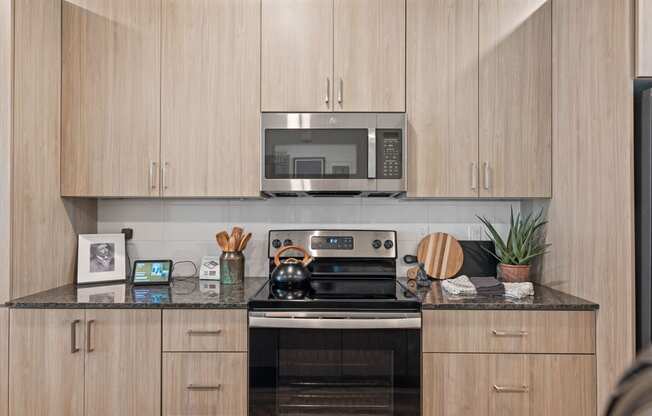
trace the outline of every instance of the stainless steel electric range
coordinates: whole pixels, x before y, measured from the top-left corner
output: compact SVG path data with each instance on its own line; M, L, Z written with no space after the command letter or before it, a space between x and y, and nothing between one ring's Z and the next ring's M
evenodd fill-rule
M361 230L276 230L269 233L268 255L270 262L270 274L274 268L273 257L281 246L296 245L304 247L315 260L310 264L311 277L309 285L301 288L277 288L269 281L249 300L250 353L249 358L249 414L253 416L310 415L358 415L411 416L420 414L420 331L421 325L420 304L415 295L396 280L397 239L395 231ZM288 251L283 256L291 257L299 254Z

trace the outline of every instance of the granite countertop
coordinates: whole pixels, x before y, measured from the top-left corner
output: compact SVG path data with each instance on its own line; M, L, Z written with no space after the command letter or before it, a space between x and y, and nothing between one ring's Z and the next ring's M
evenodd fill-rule
M200 281L196 278L190 278L178 279L169 286L135 286L131 284L113 284L78 287L72 284L9 301L8 306L15 308L145 308L153 309L166 308L183 308L246 309L248 305L248 299L256 293L267 279L266 277L245 277L244 283L229 285L222 285L218 282L208 281ZM203 286L208 283L216 285L219 291L208 291Z
M485 310L597 310L600 305L542 285L535 284L534 289L535 295L519 299L515 299L502 296L486 296L452 295L442 290L441 283L433 280L430 287L417 287L415 281L399 280L417 294L422 304L422 310L446 309Z
M243 284L221 285L217 282L200 281L196 278L177 279L171 286L134 286L130 284L113 284L78 287L72 284L9 301L8 306L16 308L147 308L151 309L168 308L247 309L249 299L266 283L267 277L245 277ZM542 285L535 285L535 295L521 299L512 299L501 296L470 296L450 295L443 291L439 281L432 282L430 287L417 287L414 281L408 281L404 278L398 278L400 282L417 295L422 304L422 309L515 310L594 310L599 308L597 304L564 293ZM215 285L219 290L208 290L204 287L207 283Z

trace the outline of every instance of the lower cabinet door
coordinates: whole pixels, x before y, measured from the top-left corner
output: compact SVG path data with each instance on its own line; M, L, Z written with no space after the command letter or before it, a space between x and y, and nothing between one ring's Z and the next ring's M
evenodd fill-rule
M428 353L423 355L423 416L520 416L524 415L537 416L551 415L560 416L596 415L595 359L593 355L495 354L450 354Z
M42 309L11 309L10 314L10 357L9 414L13 416L84 416L84 334L83 330L84 310Z
M86 416L160 416L161 372L161 310L106 310L86 310L86 338L85 397Z
M212 415L245 416L247 407L247 353L165 353L163 361L163 416L190 415Z

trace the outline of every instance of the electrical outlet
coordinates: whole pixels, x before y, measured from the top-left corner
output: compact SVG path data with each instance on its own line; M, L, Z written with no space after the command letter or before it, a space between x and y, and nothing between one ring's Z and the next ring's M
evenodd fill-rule
M471 240L484 240L483 226L480 224L470 224L468 228L469 228L468 232L470 241Z

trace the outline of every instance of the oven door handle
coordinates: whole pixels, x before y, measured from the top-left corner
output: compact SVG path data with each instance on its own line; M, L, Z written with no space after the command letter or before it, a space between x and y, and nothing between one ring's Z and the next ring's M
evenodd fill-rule
M252 312L249 316L249 328L322 329L421 329L421 317L419 313L386 314L356 313L347 314L343 313L318 315L310 313L278 313Z

